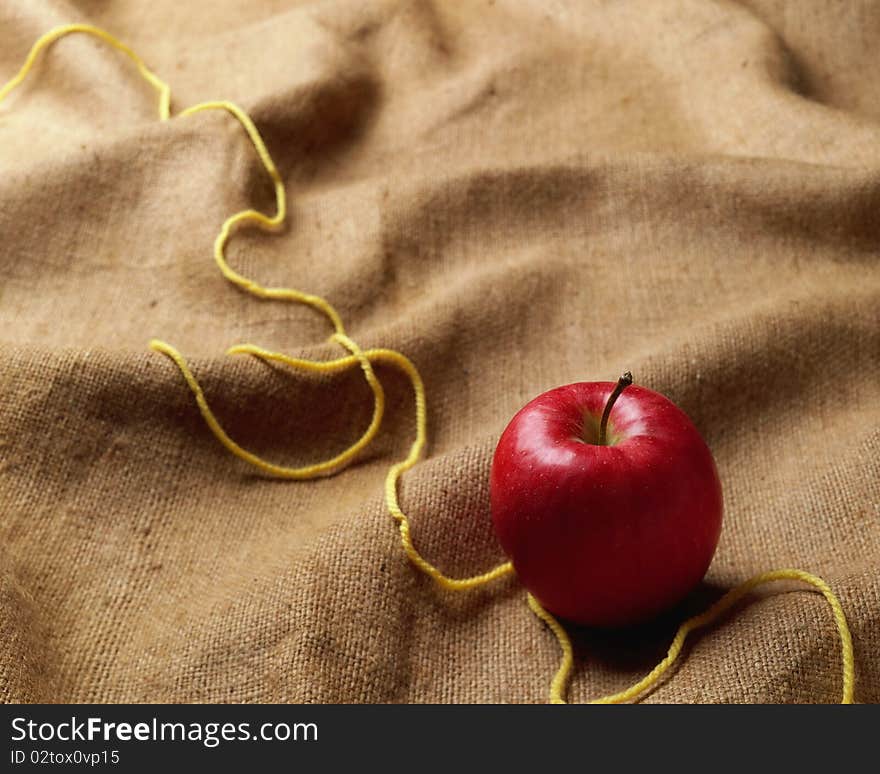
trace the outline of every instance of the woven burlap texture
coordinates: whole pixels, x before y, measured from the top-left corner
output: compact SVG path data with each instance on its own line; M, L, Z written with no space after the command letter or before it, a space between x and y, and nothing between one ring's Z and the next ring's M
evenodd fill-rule
M880 80L880 3L530 0L251 2L1 0L0 81L13 76L36 37L57 24L87 20L125 39L173 89L173 110L207 99L233 99L252 113L285 180L292 214L279 235L244 229L229 244L231 265L266 284L296 287L328 297L362 347L397 347L420 366L428 393L430 445L426 459L405 477L400 496L423 554L451 575L476 574L504 560L491 530L487 477L495 442L511 415L534 395L565 382L613 378L629 367L639 383L666 394L691 416L716 455L727 505L721 544L703 587L662 621L629 633L572 630L578 663L568 698L579 702L626 686L656 663L681 619L756 572L792 565L822 575L840 595L854 635L858 702L880 701L880 318ZM359 372L316 379L223 352L243 340L310 358L336 357L325 321L306 308L256 300L225 283L211 260L211 243L224 217L249 205L272 210L272 191L239 125L221 113L157 121L154 94L118 52L82 36L57 42L0 113L0 700L25 702L542 702L559 661L558 644L529 610L515 577L461 596L441 592L406 561L381 496L385 470L405 455L413 434L412 396L405 378L377 366L390 400L381 437L354 465L334 478L305 483L269 480L227 454L208 432L174 364L146 348L150 337L165 338L188 355L218 415L236 441L277 462L299 465L333 455L369 423L372 398ZM681 664L647 702L832 702L840 696L840 651L829 609L814 591L785 586L766 589L691 642Z

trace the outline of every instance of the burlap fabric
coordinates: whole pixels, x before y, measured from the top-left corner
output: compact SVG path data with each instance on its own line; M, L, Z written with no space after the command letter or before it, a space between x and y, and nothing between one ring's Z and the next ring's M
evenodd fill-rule
M431 442L427 459L406 476L401 497L423 554L453 576L481 572L503 559L489 524L487 479L494 443L510 417L529 397L564 382L613 378L626 366L640 383L667 394L692 417L716 455L727 499L723 537L704 587L663 621L631 633L575 632L577 668L569 698L577 702L625 686L655 664L680 618L756 572L790 565L820 574L839 592L855 636L858 701L880 701L880 521L878 489L880 394L880 80L880 3L483 1L179 2L4 0L0 5L0 81L12 77L35 38L58 23L89 20L124 38L172 87L175 110L208 98L233 98L253 113L286 182L293 213L280 236L245 230L230 243L229 261L249 277L323 294L336 305L360 345L397 347L419 364L428 389ZM292 464L328 457L354 439L370 419L371 397L359 372L321 380L222 353L242 340L308 357L335 357L326 322L306 308L257 301L226 284L211 261L211 243L224 217L248 204L272 210L271 190L238 124L220 113L158 122L154 94L121 55L88 38L57 43L22 88L0 107L0 535L0 698L6 701L407 702L541 702L559 661L558 644L528 609L515 579L458 597L440 592L406 562L380 493L386 467L405 455L414 430L408 382L387 368L377 369L390 397L382 438L347 472L312 484L267 480L230 456L208 433L174 364L145 348L150 336L165 338L187 354L231 436L274 461ZM648 702L820 702L840 699L840 647L829 610L815 592L777 586L695 638L680 667Z

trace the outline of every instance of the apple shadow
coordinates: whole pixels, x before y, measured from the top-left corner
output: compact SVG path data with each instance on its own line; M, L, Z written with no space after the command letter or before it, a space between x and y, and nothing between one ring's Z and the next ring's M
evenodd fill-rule
M706 610L728 592L729 588L716 584L703 582L680 603L651 621L631 627L608 629L580 626L566 622L566 628L572 641L576 664L599 665L609 671L620 672L630 675L637 673L647 674L665 657L675 634L684 621ZM698 629L689 635L684 647L685 653L702 634L702 630ZM661 682L665 682L677 669L677 662L664 677Z

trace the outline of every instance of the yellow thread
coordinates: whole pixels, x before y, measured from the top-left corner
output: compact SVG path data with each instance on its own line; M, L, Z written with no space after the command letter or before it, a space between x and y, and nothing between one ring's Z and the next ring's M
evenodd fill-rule
M194 396L198 407L208 427L221 444L234 455L267 474L288 479L304 480L333 474L349 463L373 440L379 429L385 406L384 392L371 366L371 358L394 365L405 373L412 383L415 399L417 433L406 460L391 466L386 478L385 499L390 513L398 523L403 547L408 557L419 569L445 588L461 590L483 585L512 572L512 564L508 562L490 571L471 578L455 579L447 577L420 555L412 541L409 522L398 503L397 489L400 476L416 464L427 442L425 393L422 379L416 366L401 353L388 349L375 349L365 353L346 333L340 316L333 306L322 297L288 288L266 287L234 271L226 260L225 249L234 227L249 221L267 229L277 228L286 218L286 195L282 179L259 131L248 114L233 102L221 100L199 103L180 112L181 118L210 110L222 110L232 115L244 129L274 187L277 211L271 216L250 208L236 213L225 220L214 242L214 259L224 278L241 289L263 299L290 301L310 306L327 316L335 331L331 339L349 349L351 357L324 362L292 358L247 345L231 348L230 354L249 353L265 359L277 360L297 369L315 373L336 372L359 362L374 396L374 412L369 427L356 442L333 458L319 463L297 468L274 464L243 448L227 434L211 409L203 390L180 352L168 343L155 339L150 342L150 348L169 357L177 366ZM124 53L135 62L139 71L160 93L160 117L164 120L170 116L170 87L153 74L131 49L109 33L90 25L73 24L56 28L37 40L18 74L0 90L0 101L26 77L41 51L57 39L72 33L86 33L99 38Z
M731 590L704 612L685 621L680 627L674 638L666 656L649 674L626 690L593 700L590 704L619 704L634 700L656 685L680 655L686 638L692 631L712 624L757 586L767 583L785 580L799 581L811 585L822 593L832 610L841 643L842 663L842 704L853 704L855 676L853 651L851 635L841 603L826 582L813 574L798 569L782 569L764 573L754 577ZM546 622L556 636L563 652L561 665L551 684L550 699L552 703L565 703L565 695L573 663L573 653L570 639L561 624L529 594L528 601L533 612Z
M565 704L565 695L573 666L574 660L573 649L570 638L564 628L557 619L545 610L531 593L527 593L527 601L530 608L540 619L546 623L556 637L563 652L563 656L560 666L551 682L550 691L550 704Z
M42 35L33 45L18 73L0 89L0 103L22 83L33 67L40 53L58 39L67 35L78 33L89 35L98 38L124 54L135 64L142 77L159 92L159 112L160 120L167 120L170 115L170 87L150 70L135 52L116 38L100 28L87 24L70 24L57 27Z
M249 354L267 360L273 360L307 372L334 373L359 363L374 396L374 414L366 431L354 444L330 460L299 468L283 467L266 461L241 447L227 435L211 410L202 389L181 353L163 341L152 339L149 347L169 357L177 366L193 394L205 422L217 439L233 454L270 475L293 479L309 479L337 472L370 443L378 432L385 406L384 391L370 363L383 362L397 367L408 376L414 390L416 417L416 437L406 458L390 468L385 481L385 501L390 514L398 522L402 545L411 562L441 586L453 590L466 590L480 586L514 572L510 561L482 574L461 580L447 577L422 557L413 545L408 519L398 504L399 477L415 465L427 444L426 403L423 381L415 364L398 351L380 348L363 351L346 333L337 310L322 297L288 288L265 287L231 269L225 257L225 249L233 229L240 223L251 222L268 229L278 227L286 218L286 196L282 180L260 133L247 113L229 100L199 103L179 113L182 117L214 109L228 111L244 128L275 188L276 214L270 216L250 208L236 213L225 220L214 242L214 259L226 280L262 299L291 301L307 305L326 315L335 331L331 339L346 348L352 355L330 361L316 361L294 358L247 344L233 346L227 354ZM818 577L799 570L780 570L761 574L729 592L705 612L688 620L680 627L666 657L647 676L627 690L596 700L592 703L620 703L632 700L654 686L678 657L688 633L713 622L758 584L780 580L800 580L820 589L832 608L842 644L844 703L853 703L854 667L851 637L842 607L828 585ZM0 89L0 103L25 80L42 50L60 38L73 33L89 34L116 48L134 62L141 75L158 91L160 121L170 118L170 87L155 75L131 49L106 31L88 24L70 24L51 29L35 42L19 72ZM573 652L570 639L561 624L528 593L529 606L554 632L563 652L563 660L551 684L551 703L563 703L573 664Z

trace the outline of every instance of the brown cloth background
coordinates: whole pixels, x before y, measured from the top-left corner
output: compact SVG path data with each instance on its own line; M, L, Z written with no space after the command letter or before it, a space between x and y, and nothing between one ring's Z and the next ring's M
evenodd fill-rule
M854 635L859 702L880 701L880 324L880 2L437 0L290 2L1 0L0 75L11 78L37 36L59 23L89 20L125 39L172 86L175 111L204 99L233 98L252 113L278 163L291 199L291 218L279 236L246 229L230 243L229 261L249 277L319 293L335 304L360 345L398 347L421 367L428 390L431 440L428 458L404 478L402 500L423 553L451 575L474 574L503 559L491 532L486 482L495 441L512 414L536 393L569 381L613 378L629 367L640 383L667 394L692 417L717 457L726 497L724 536L704 587L669 617L635 633L575 632L578 664L569 699L579 702L627 685L655 664L681 617L753 573L790 565L821 574L841 596ZM221 113L158 122L154 94L119 53L82 36L57 42L29 79L0 109L0 698L6 701L407 702L542 702L560 658L556 641L530 611L515 579L465 595L443 594L406 562L381 496L384 473L412 442L412 402L407 381L382 367L390 405L381 438L354 467L312 484L268 480L227 454L207 431L175 366L145 346L156 335L182 348L233 438L275 461L291 464L320 460L352 441L369 420L372 400L359 372L319 380L222 353L242 340L308 357L335 357L326 322L308 309L256 300L225 283L211 260L211 243L224 217L250 204L272 210L271 190L239 125ZM829 609L814 591L776 586L694 639L680 667L648 702L831 702L840 698L840 649Z

